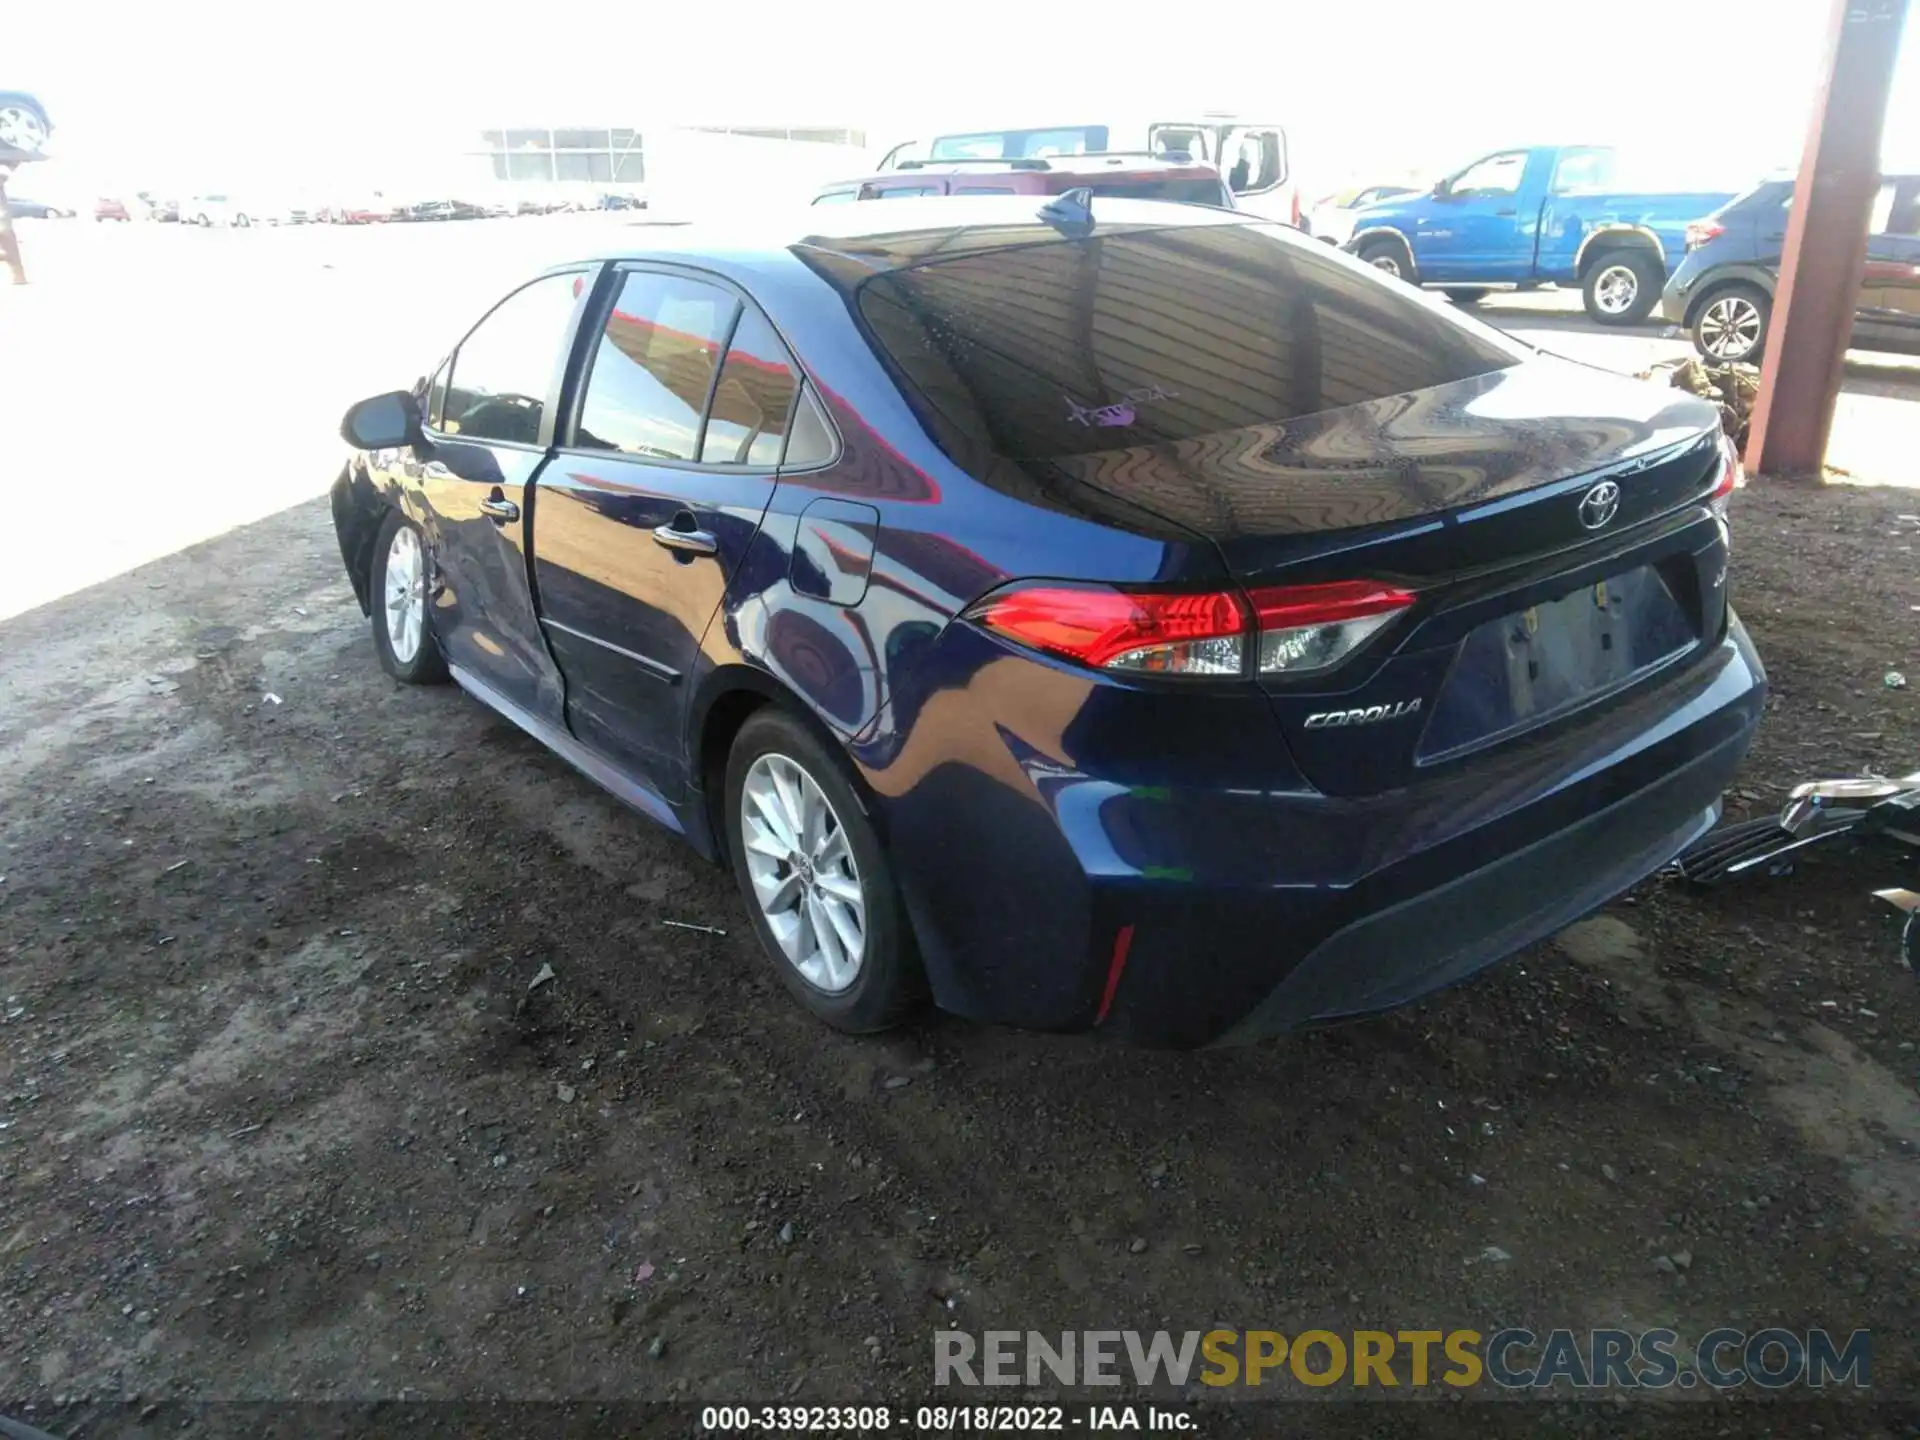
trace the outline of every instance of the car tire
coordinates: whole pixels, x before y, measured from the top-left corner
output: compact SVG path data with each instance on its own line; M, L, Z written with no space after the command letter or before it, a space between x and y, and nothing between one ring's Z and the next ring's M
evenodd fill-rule
M1757 285L1732 284L1709 291L1698 303L1689 329L1696 351L1709 363L1757 363L1764 350L1770 318L1771 300Z
M1366 241L1355 254L1362 262L1410 284L1418 284L1417 274L1410 254L1404 242L1390 237L1380 237Z
M16 96L0 104L0 143L28 154L39 154L44 151L52 128L45 111L26 96Z
M1454 304L1465 307L1476 305L1491 293L1489 289L1480 287L1455 287L1444 289L1443 293Z
M375 648L382 667L397 680L410 685L439 684L449 679L447 666L432 629L430 610L431 590L427 547L419 527L397 510L390 511L375 540L368 594Z
M754 713L740 729L728 757L723 805L727 848L754 931L789 991L819 1020L848 1033L874 1033L909 1019L925 994L922 970L888 856L842 761L805 721L781 707L771 705ZM788 856L774 855L769 847L792 845Z
M231 223L234 228L249 228L251 223L249 217L243 213L239 213L234 216Z
M1655 256L1643 249L1629 248L1608 251L1591 261L1581 282L1586 313L1598 324L1612 326L1638 324L1649 316L1658 302L1665 279L1662 266Z

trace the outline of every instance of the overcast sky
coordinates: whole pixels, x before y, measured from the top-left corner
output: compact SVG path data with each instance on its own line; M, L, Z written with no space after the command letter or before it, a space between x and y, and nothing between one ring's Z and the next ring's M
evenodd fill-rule
M407 4L405 0L331 0L322 7L174 0L158 5L68 0L10 11L0 86L37 89L54 109L61 153L90 172L199 169L310 156L329 133L355 150L375 134L407 136L432 146L492 124L826 123L865 126L877 147L936 123L1073 123L1141 107L1230 108L1281 121L1292 133L1296 169L1310 185L1378 167L1440 172L1492 146L1568 139L1702 149L1742 176L1796 159L1828 17L1827 0L1610 0L1602 5L1533 0L1456 0L1452 3L1131 3L1109 10L1056 0L918 7L719 0L677 8L655 3ZM1885 150L1888 165L1920 165L1920 44L1907 44Z

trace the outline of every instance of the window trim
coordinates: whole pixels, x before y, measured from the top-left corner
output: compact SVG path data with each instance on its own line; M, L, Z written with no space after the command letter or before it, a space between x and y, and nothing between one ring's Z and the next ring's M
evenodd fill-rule
M596 295L597 277L576 298L543 402L538 437L534 444L449 433L437 427L443 417L422 415L422 434L433 444L464 444L497 447L540 455L552 449L559 419L559 410L566 400L566 387L571 374L583 316ZM443 393L450 393L460 353L471 338L506 303L533 286L555 277L567 275L594 275L601 262L576 262L548 268L508 291L479 317L428 376L428 396L431 392L432 378L445 368L448 380Z
M701 416L696 457L703 446L713 398L731 343L748 306L757 312L781 346L796 380L794 407L800 403L805 388L820 389L783 330L750 293L728 277L694 266L647 259L607 261L576 337L571 389L565 401L564 428L555 431L551 447L556 453L682 471L742 476L816 473L839 463L844 454L844 442L827 406L816 401L832 444L830 457L806 466L787 467L783 442L781 459L772 465L670 460L573 444L601 333L628 275L636 273L662 274L707 284L733 295L738 307L714 372ZM788 414L790 438L794 406Z

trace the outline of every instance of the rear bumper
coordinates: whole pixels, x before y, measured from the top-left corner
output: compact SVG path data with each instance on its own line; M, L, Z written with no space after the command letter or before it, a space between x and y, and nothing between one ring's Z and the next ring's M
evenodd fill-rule
M1417 894L1342 929L1314 948L1261 1003L1216 1043L1244 1043L1314 1023L1393 1008L1440 990L1560 930L1666 864L1716 822L1723 790L1748 745L1744 732L1602 811L1454 880Z
M1556 931L1656 871L1716 820L1721 793L1745 753L1764 704L1765 673L1736 619L1721 641L1680 675L1593 718L1529 743L1525 739L1388 793L1347 799L1322 795L1300 782L1257 788L1226 777L1196 788L1118 784L1031 754L1017 755L1034 786L1026 793L957 774L921 812L910 795L887 806L891 847L938 1002L954 1012L1018 1026L1091 1030L1140 1044L1182 1047L1231 1043L1396 1006L1450 985ZM995 745L1017 738L1002 724Z

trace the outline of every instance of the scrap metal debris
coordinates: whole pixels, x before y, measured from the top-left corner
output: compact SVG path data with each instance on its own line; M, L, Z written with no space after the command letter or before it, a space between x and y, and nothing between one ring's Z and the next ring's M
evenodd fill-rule
M1666 379L1668 384L1719 405L1724 431L1737 447L1744 448L1760 385L1760 371L1757 366L1742 364L1709 364L1696 357L1676 362L1663 362L1639 373L1638 378L1653 380Z
M726 936L726 929L707 925L663 919L657 922L663 926L719 936Z

